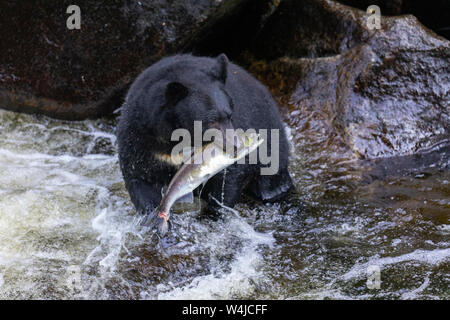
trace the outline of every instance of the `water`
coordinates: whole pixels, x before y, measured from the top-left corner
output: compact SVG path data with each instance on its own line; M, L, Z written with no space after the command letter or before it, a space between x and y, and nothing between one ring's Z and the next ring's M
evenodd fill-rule
M443 154L420 168L391 173L385 163L358 163L333 134L311 115L291 124L294 149L291 169L298 193L288 202L277 204L254 203L250 200L231 211L224 209L224 218L217 221L201 220L198 214L199 204L178 208L172 217L174 228L168 239L159 240L150 230L142 229L125 189L119 168L114 135L115 120L67 122L40 117L0 111L0 298L74 299L193 299L262 298L287 299L360 298L449 299L450 241L449 211L450 207L449 155ZM367 286L368 273L374 266L380 270L380 289Z

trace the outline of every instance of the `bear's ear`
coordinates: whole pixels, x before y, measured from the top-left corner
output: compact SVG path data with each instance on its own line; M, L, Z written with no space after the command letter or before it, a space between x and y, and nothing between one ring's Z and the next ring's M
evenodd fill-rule
M229 60L228 60L227 56L223 53L216 58L216 64L213 68L212 72L216 78L224 83L226 82L227 74L227 69Z
M188 95L188 88L187 88L182 84L178 82L172 82L167 85L165 93L166 101L166 102L173 105L177 103L183 99Z

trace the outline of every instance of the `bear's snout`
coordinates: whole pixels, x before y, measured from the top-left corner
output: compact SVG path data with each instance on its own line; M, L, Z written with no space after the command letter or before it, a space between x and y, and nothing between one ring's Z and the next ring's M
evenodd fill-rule
M221 133L222 140L221 143L224 151L232 151L235 156L241 145L241 144L238 138L235 134L235 129L233 125L229 119L226 120L221 122L215 122L208 124L208 128L214 129L218 129Z

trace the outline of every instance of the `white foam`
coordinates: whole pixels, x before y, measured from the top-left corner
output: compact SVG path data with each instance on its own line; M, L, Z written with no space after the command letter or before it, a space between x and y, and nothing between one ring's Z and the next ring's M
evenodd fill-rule
M170 285L162 285L158 286L159 295L157 299L186 299L190 300L195 299L232 299L238 297L245 297L251 294L254 290L259 278L263 277L263 273L261 269L263 262L263 258L257 249L259 245L265 244L272 247L274 240L272 234L261 233L254 230L243 218L237 217L232 217L227 224L228 225L221 227L231 231L233 235L241 237L246 243L230 265L230 272L224 273L220 270L213 270L210 274L196 277L186 285L181 287L170 288ZM214 245L219 247L215 250L220 250L221 244L216 241ZM223 235L213 234L212 237L223 237Z
M110 208L104 208L92 221L92 227L99 235L97 238L99 244L87 257L83 263L86 265L98 264L102 269L102 271L113 272L116 270L119 260L119 256L122 249L126 249L125 244L125 238L128 233L139 233L136 222L135 224L132 217L116 211L114 211Z
M247 248L231 265L231 271L226 274L211 274L204 276L197 277L184 287L178 287L168 292L159 294L157 299L186 299L190 300L195 299L230 299L248 294L254 289L253 282L262 274L257 270L261 263L261 256L252 248ZM165 290L168 286L160 286L158 290Z
M0 128L0 189L0 273L1 277L0 298L10 298L12 293L15 297L50 298L45 291L49 275L58 288L51 294L64 294L59 283L65 283L64 268L71 265L79 265L96 244L95 239L95 231L90 226L91 220L112 202L112 196L109 190L112 184L122 181L118 165L117 155L91 154L84 154L78 137L68 135L58 136L60 132L49 134L57 130L76 132L70 128L87 128L84 134L92 136L85 143L92 143L93 139L101 137L114 142L115 138L112 133L102 131L94 128L93 122L89 121L69 124L65 127L63 122L48 119L38 120L32 116L15 114L1 111ZM54 268L59 271L48 275L49 268ZM56 123L62 123L61 126L51 126Z

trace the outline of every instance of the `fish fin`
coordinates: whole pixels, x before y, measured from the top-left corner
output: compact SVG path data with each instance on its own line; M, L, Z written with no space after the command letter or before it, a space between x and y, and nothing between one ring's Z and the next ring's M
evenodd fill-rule
M187 194L176 200L178 201L175 202L179 203L177 202L184 203L193 203L194 199L193 193L191 192Z

